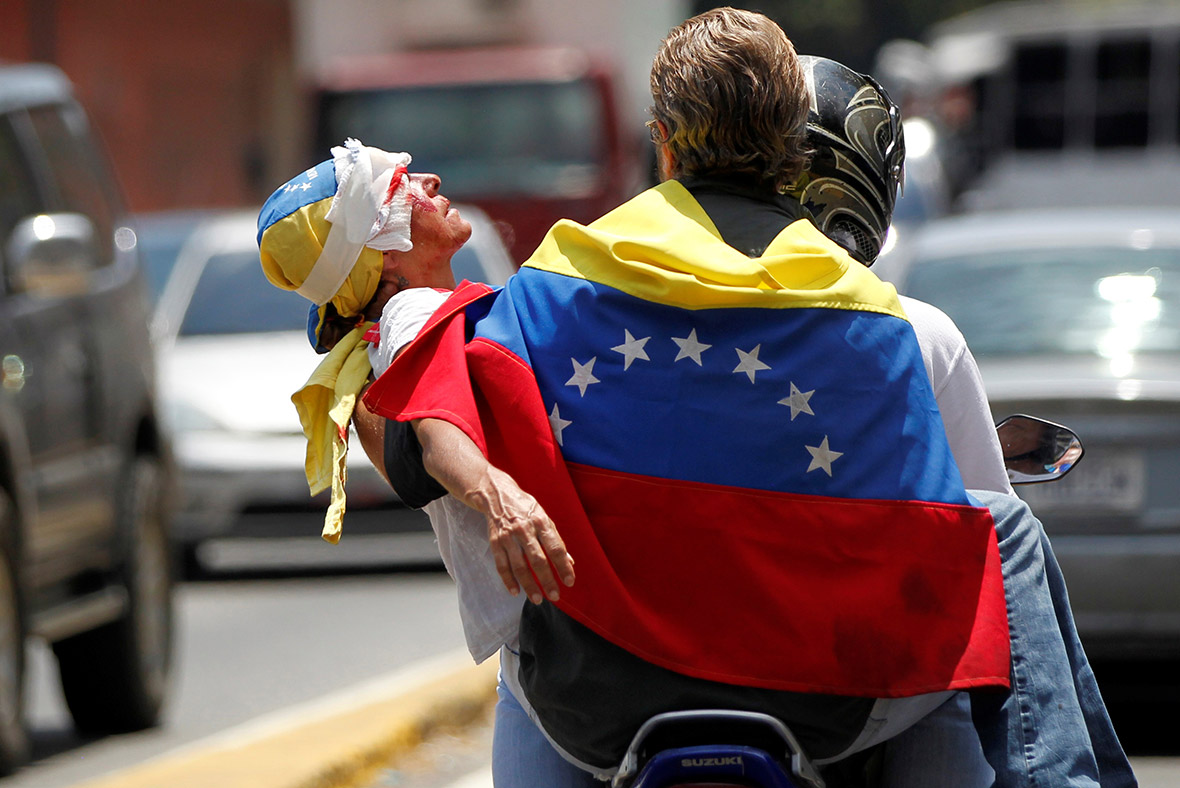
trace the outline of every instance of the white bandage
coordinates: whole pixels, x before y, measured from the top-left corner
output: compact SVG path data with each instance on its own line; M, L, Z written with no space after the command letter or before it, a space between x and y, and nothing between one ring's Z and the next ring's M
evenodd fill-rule
M297 292L320 306L334 297L351 272L364 246L379 250L409 251L412 247L410 232L411 211L407 168L412 159L408 153L390 153L377 148L363 146L359 141L349 138L344 145L332 148L337 189L325 218L331 225L321 254ZM397 183L391 192L390 187L396 177Z

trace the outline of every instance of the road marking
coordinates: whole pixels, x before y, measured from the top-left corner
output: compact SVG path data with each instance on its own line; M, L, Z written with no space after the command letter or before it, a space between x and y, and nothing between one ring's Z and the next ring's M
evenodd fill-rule
M470 713L494 698L498 661L494 658L476 667L463 649L418 662L405 668L318 699L278 710L205 738L174 749L134 766L73 787L82 788L299 788L357 784L358 775L385 765L391 757L416 745L431 726Z

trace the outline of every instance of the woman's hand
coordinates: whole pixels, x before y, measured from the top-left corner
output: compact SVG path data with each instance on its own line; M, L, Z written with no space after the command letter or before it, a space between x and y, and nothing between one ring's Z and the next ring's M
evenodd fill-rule
M400 281L382 279L373 297L363 310L362 317L367 321L378 322L381 318L384 307L393 296L408 286L404 279Z
M317 338L318 344L327 351L333 350L336 344L358 326L358 317L347 318L339 316L333 309L329 309L320 328Z
M535 498L520 488L512 477L494 466L488 465L486 481L464 501L484 514L488 521L489 540L498 572L506 588L514 595L523 589L533 603L540 604L543 594L553 601L560 599L559 585L553 569L565 586L572 586L575 579L574 560L568 553L555 525Z
M568 587L575 583L574 560L568 553L555 525L535 498L521 488L510 475L490 464L476 445L463 431L448 422L437 419L421 419L413 423L423 450L423 462L426 469L448 492L470 507L482 513L487 520L490 545L498 572L507 590L515 596L523 589L532 602L540 604L546 596L552 601L560 598L560 583Z

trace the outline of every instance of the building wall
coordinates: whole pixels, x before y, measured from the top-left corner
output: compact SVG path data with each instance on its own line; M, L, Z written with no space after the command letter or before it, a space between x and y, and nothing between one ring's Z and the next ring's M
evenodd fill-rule
M203 0L199 3L146 3L123 0L5 0L0 5L0 59L52 61L66 72L108 147L133 210L249 205L259 203L277 183L302 166L303 113L293 66L291 20L288 0Z
M317 68L338 52L361 53L428 47L502 43L556 43L582 47L615 64L621 76L627 124L641 136L647 98L647 71L660 38L687 15L688 0L291 0L207 0L146 3L133 0L0 0L0 59L49 61L58 64L70 77L112 155L133 210L250 205L260 203L278 183L318 159L307 147L311 135L305 87Z

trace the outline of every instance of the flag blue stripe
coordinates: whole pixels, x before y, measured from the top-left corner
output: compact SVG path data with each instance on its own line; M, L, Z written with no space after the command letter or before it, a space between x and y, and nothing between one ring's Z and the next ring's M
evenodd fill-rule
M613 288L590 281L526 268L515 276L476 325L475 335L501 344L531 365L567 460L626 473L762 490L848 498L968 503L949 448L912 327L904 320L877 313L813 307L779 310L723 308L691 310L642 301ZM687 340L695 335L699 352Z

